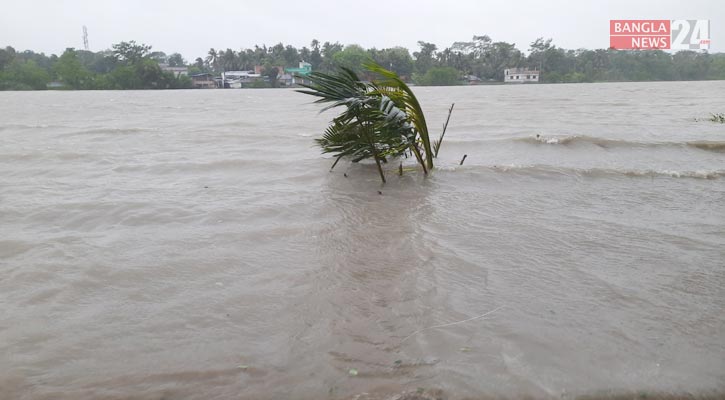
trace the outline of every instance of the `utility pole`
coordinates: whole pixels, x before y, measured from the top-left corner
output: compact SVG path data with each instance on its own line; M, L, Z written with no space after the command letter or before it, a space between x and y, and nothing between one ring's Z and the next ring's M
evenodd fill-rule
M83 39L84 49L87 51L89 51L88 35L87 28L84 24L83 29Z

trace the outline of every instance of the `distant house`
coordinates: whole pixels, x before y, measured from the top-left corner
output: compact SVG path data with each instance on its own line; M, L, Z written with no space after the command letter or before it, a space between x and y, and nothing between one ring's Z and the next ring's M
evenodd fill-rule
M292 80L291 83L292 85L300 83L304 83L306 76L312 72L312 65L309 63L303 61L299 63L299 68L285 68L284 72L292 76Z
M163 71L173 73L175 77L186 76L188 76L188 68L186 67L172 67L167 64L160 63L159 66Z
M264 77L254 71L227 71L221 73L221 87L226 88L242 88L251 84L255 82L264 80Z
M217 88L217 83L212 74L208 73L202 73L196 74L190 76L192 83L193 88L205 89L212 88Z
M66 87L67 86L63 83L58 81L53 81L48 83L47 82L46 87L49 89L62 89Z
M291 74L285 73L278 77L278 84L281 86L291 86L293 83L294 78Z
M474 75L467 75L463 77L463 78L465 82L466 83L470 85L475 85L480 84L483 82L482 79Z
M504 83L538 83L540 78L541 70L531 70L524 68L511 68L504 70Z
M260 65L256 65L255 67L254 65L254 73L257 74L263 75L265 67ZM273 66L270 68L277 68L278 74L278 76L284 73L284 67L280 66Z

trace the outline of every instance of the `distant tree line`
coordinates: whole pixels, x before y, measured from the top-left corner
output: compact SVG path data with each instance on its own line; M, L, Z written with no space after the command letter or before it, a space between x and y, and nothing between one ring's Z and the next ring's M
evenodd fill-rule
M161 52L151 52L151 47L131 41L113 45L111 50L93 52L69 48L59 57L55 55L48 56L28 50L17 53L11 46L0 50L0 90L35 90L46 89L50 82L61 82L63 88L80 90L85 89L170 89L191 87L191 80L186 76L177 76L160 68L159 62L185 64L180 54L168 56Z
M418 42L419 49L411 54L408 49L401 47L381 49L374 48L366 49L354 44L345 46L339 43L312 41L309 47L298 48L280 43L271 47L262 46L236 51L231 49L219 50L211 48L205 57L197 57L193 64L195 72L209 72L216 73L232 70L251 70L257 65L275 65L294 66L300 61L310 62L314 71L332 72L339 66L344 66L364 75L362 65L365 60L371 59L408 80L421 85L451 85L459 83L464 76L473 75L485 81L503 82L504 69L514 67L540 68L543 82L555 83L568 82L691 80L725 79L725 54L712 54L685 50L674 54L659 50L645 51L626 51L610 49L588 50L566 50L553 45L551 39L540 38L530 43L527 56L512 43L492 41L489 36L473 36L472 41L458 42L440 51L435 44L422 41Z
M280 43L270 47L263 45L237 51L210 49L207 54L189 63L178 53L152 52L150 46L132 41L115 44L109 51L93 52L69 48L60 56L38 53L28 50L17 53L11 46L0 50L0 90L22 90L45 89L49 82L59 82L67 89L167 89L191 87L191 80L185 76L177 76L160 68L158 63L188 67L191 74L253 69L263 65L263 73L273 85L280 67L294 67L301 61L310 62L314 71L332 72L342 65L364 75L362 64L367 60L372 60L395 72L406 80L421 85L453 85L461 83L464 77L473 75L485 82L502 82L504 68L519 67L541 69L541 82L553 83L568 82L703 80L725 80L725 54L690 51L682 51L672 54L660 50L642 51L626 51L610 49L586 50L568 50L555 46L550 39L540 38L531 43L526 55L512 43L494 41L487 35L473 37L471 41L456 42L441 51L434 43L419 41L417 50L412 53L404 47L379 49L313 40L308 47L298 48Z

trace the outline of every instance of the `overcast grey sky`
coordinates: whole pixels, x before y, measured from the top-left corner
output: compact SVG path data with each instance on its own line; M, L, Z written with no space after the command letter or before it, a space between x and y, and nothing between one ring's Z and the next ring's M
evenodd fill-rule
M111 44L131 40L152 45L154 49L168 53L179 52L190 60L205 55L210 47L237 50L259 44L273 45L280 42L298 47L308 46L312 39L381 48L402 45L414 52L418 40L433 42L443 49L456 41L470 40L473 35L488 34L495 41L515 42L520 50L527 51L529 43L538 37L551 37L557 46L567 48L605 48L609 46L609 19L709 19L711 27L711 52L725 52L725 2L721 0L656 0L650 1L622 0L591 2L584 0L534 0L496 1L452 0L446 1L412 0L397 1L303 0L254 1L186 0L3 0L0 9L0 46L10 45L19 50L32 50L59 54L67 47L83 48L82 25L88 26L90 49L96 51L110 48Z

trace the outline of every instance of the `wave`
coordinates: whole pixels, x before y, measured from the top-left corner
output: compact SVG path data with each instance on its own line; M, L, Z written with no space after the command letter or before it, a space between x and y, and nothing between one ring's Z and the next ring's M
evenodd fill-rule
M136 127L124 128L120 127L116 128L102 127L78 127L59 125L55 125L39 124L35 125L23 124L4 124L0 126L0 131L39 130L47 129L52 130L59 130L64 133L56 134L57 137L64 137L80 135L127 134L133 134L159 131L161 129L152 127ZM72 130L69 132L65 132L63 131Z
M549 136L538 135L534 136L513 139L513 141L534 144L559 145L567 145L586 144L598 146L604 148L626 147L631 148L684 147L691 147L706 151L725 152L725 141L701 141L679 142L652 142L634 141L615 139L608 139L588 136L584 135L562 136Z
M721 152L725 152L725 142L713 141L696 141L692 142L687 142L687 145L693 147L703 150L710 151Z
M119 173L138 172L156 174L169 174L193 171L237 170L249 170L254 168L262 170L273 170L281 165L283 162L272 161L261 159L253 159L228 159L205 162L168 162L152 164L131 164L119 165L113 168L113 171Z
M83 128L69 132L56 135L59 137L66 137L84 135L132 135L140 133L146 133L159 131L159 128L143 128L139 127L123 128L105 128L101 127L97 128L89 127L91 128Z
M55 125L39 124L2 124L0 127L0 131L11 130L19 130L36 129L59 128L63 128L64 126Z
M515 173L527 175L563 175L593 177L600 177L623 176L636 178L637 177L648 177L652 178L657 177L682 178L705 179L711 180L725 177L725 170L695 170L687 171L646 169L642 170L636 169L589 168L561 167L557 167L546 165L495 165L491 166L484 166L484 168L492 171L506 173ZM452 169L466 168L464 167L457 167Z

